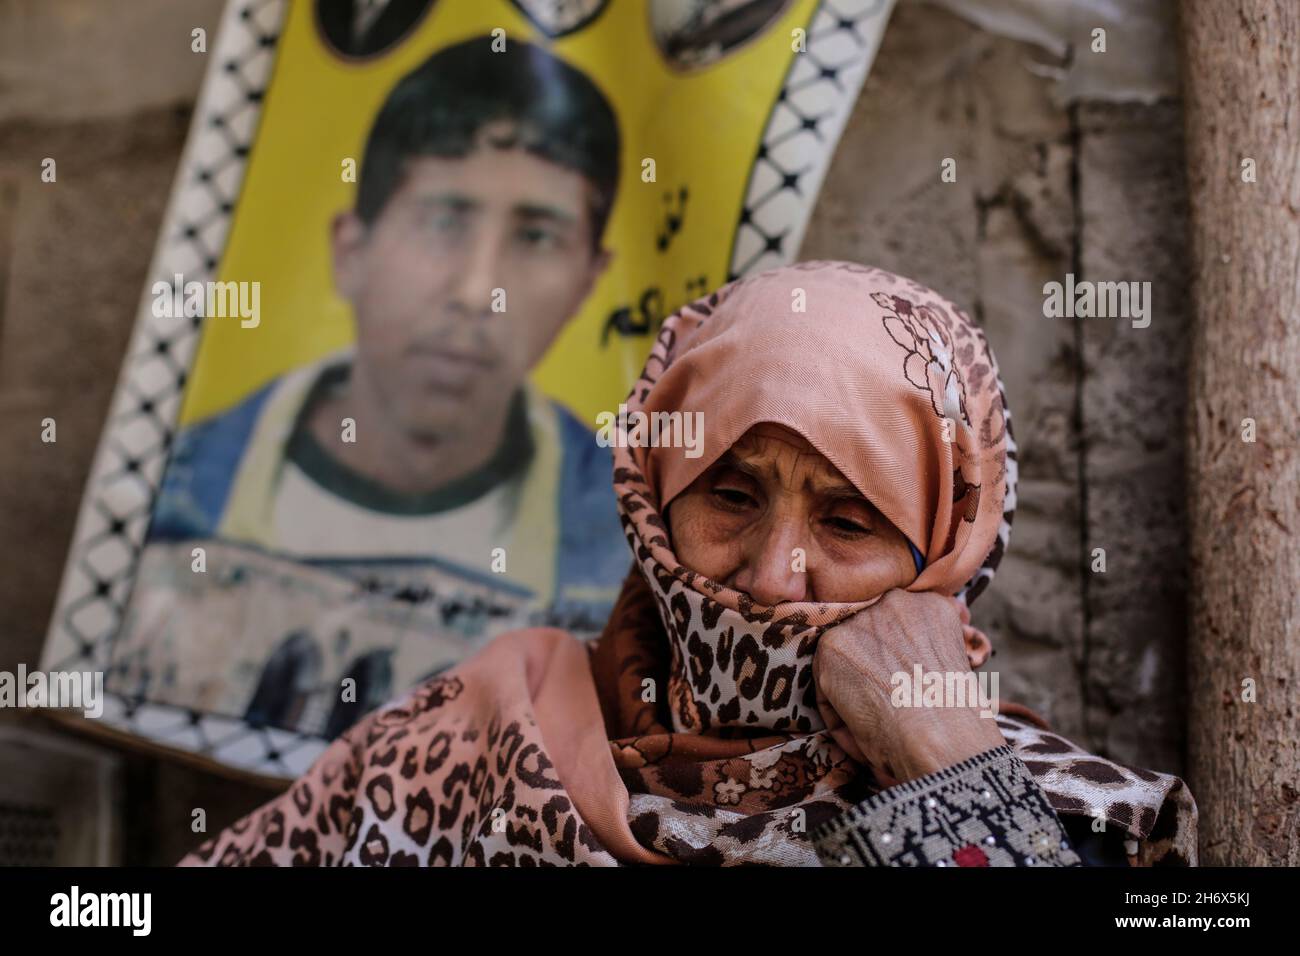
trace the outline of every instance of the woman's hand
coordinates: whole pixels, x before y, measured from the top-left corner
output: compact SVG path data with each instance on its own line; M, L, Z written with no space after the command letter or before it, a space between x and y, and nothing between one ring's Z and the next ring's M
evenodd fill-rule
M934 594L890 590L876 603L822 635L813 661L819 708L835 741L855 760L871 765L886 786L917 778L1006 743L992 717L981 717L979 700L966 700L967 706L903 707L893 705L893 674L904 673L911 684L917 663L924 674L967 674L987 657L988 643L982 634L969 627L969 612L959 601Z

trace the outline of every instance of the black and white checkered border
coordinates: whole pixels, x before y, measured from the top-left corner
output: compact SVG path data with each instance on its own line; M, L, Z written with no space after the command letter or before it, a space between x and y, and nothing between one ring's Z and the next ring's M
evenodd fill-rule
M754 159L731 252L728 280L790 263L798 251L818 193L838 141L875 56L894 0L821 0L806 26L806 50L794 56L772 110Z
M137 313L136 322L89 477L42 658L42 670L109 670L113 645L126 608L185 387L200 338L201 318L153 316L151 284L182 274L186 282L213 279L222 256L273 70L279 35L288 11L288 0L231 0L224 10L191 126ZM103 725L252 772L291 777L305 771L326 744L317 738L275 729L251 729L241 720L105 693Z

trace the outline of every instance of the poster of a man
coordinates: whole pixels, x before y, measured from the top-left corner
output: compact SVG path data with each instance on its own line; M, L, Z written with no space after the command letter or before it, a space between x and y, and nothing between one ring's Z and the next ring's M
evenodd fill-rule
M797 248L820 183L884 27L888 4L843 0L842 16L814 31L820 0L553 4L532 0L277 0L226 10L136 319L139 331L91 478L45 652L52 664L89 655L105 673L105 728L192 754L220 769L288 780L366 713L519 627L557 627L586 640L602 633L633 562L612 489L612 450L597 429L626 400L665 317L722 281L787 259ZM685 453L699 453L701 430L681 433Z
M469 572L500 573L550 607L606 611L629 564L609 484L610 455L574 415L525 380L611 261L601 240L618 186L620 138L614 111L589 77L535 45L516 41L497 53L486 35L439 50L401 80L388 96L368 133L353 207L335 215L329 237L335 290L351 306L356 344L267 383L231 408L194 423L178 433L148 535L151 542L219 538L305 561L431 560Z

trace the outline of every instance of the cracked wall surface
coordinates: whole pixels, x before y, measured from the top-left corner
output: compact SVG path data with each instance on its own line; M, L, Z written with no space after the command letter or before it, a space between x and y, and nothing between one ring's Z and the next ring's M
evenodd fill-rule
M991 35L941 9L913 1L898 6L830 170L800 255L861 260L910 275L965 306L984 326L1003 369L1020 449L1020 499L1009 552L993 586L975 606L975 619L994 640L1003 698L1032 706L1062 733L1115 759L1179 773L1183 770L1183 647L1186 550L1183 504L1183 380L1188 316L1180 108L1174 99L1148 105L1059 102L1041 65L1053 56L1027 44ZM0 582L0 670L37 660L90 461L133 318L201 74L186 58L96 97L122 56L193 25L214 25L220 0L204 0L182 19L165 0L144 0L109 24L93 1L0 0L0 20L29 17L25 43L3 49L8 66L0 100L0 448L0 539L5 557ZM266 799L267 791L149 756L126 755L125 863L170 864L191 848L190 811L204 806L213 833ZM1044 319L1042 287L1072 271L1082 278L1151 280L1155 306L1151 328L1137 331L1108 320ZM58 458L43 453L31 422L49 414L59 422ZM60 188L45 188L31 172L48 154L60 157ZM77 38L97 38L75 69L61 52ZM64 64L53 87L35 65L45 55ZM1093 575L1087 557L1094 546L1107 549L1107 572ZM957 182L940 182L940 162L957 160Z

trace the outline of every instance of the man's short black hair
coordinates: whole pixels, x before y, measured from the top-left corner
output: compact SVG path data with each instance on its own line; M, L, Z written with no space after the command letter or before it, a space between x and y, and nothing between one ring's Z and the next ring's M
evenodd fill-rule
M585 74L537 46L511 37L502 52L492 52L492 36L482 35L437 51L396 85L381 108L368 137L358 187L356 212L367 225L374 223L401 182L407 160L418 156L465 157L478 147L481 128L508 119L513 127L508 140L493 140L493 146L524 148L529 153L584 175L593 188L589 210L593 227L593 245L598 247L618 186L620 141L615 113L602 93Z

